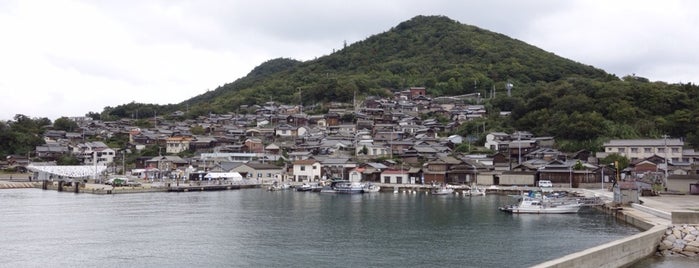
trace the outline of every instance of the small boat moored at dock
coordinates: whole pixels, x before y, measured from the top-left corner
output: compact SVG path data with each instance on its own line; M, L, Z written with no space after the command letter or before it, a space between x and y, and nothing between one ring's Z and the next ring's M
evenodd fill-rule
M296 191L307 191L320 192L323 187L321 186L317 183L305 183L299 186L296 186Z
M363 190L364 193L372 193L379 192L381 188L380 186L373 184L369 183L369 184L364 185Z
M575 199L565 198L555 198L522 196L518 204L510 205L498 208L503 211L515 214L554 214L577 213L583 205Z
M452 188L447 185L442 185L432 188L431 193L431 194L436 195L446 195L451 194L454 192L453 188Z
M362 184L354 182L346 181L341 181L334 183L334 188L337 193L346 194L359 194L364 192L363 190L364 186Z

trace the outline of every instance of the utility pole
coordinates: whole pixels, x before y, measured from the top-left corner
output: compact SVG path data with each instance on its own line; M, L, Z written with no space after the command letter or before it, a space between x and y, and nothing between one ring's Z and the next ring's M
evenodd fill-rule
M668 171L669 167L668 158L668 152L667 141L668 135L663 135L664 143L665 162L664 177L663 183L664 189L667 185Z

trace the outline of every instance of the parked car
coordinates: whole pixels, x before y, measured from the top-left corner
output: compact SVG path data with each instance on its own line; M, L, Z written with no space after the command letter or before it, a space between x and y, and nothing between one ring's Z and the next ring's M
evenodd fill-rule
M141 183L136 181L127 181L125 184L125 186L136 187L140 187L141 185Z
M128 185L130 181L126 178L113 178L108 180L104 183L107 185L111 185L116 187L121 186L126 186Z
M549 180L541 180L538 182L538 186L544 188L549 187L553 187L553 185L551 181Z

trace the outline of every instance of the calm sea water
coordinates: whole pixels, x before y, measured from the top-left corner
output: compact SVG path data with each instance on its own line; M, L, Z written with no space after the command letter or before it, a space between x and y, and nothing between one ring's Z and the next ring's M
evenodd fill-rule
M615 218L591 209L570 215L512 215L498 211L497 207L514 201L507 196L465 197L383 193L356 195L339 195L286 191L270 192L260 189L208 192L129 194L104 196L66 193L33 189L0 190L0 266L15 267L335 267L526 267L639 232L637 228L618 222Z

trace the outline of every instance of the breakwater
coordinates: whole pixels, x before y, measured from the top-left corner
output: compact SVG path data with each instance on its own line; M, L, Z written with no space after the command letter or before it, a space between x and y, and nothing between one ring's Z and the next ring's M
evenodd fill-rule
M619 219L645 230L644 232L614 241L565 256L560 258L542 263L533 267L624 267L632 264L654 254L659 243L666 231L666 225L657 225L653 224L642 216L632 211L617 210L612 207L604 207L607 212L613 214Z
M696 225L682 224L684 225L675 225L667 228L661 242L658 246L658 253L662 256L681 256L694 257L699 255L699 230Z

